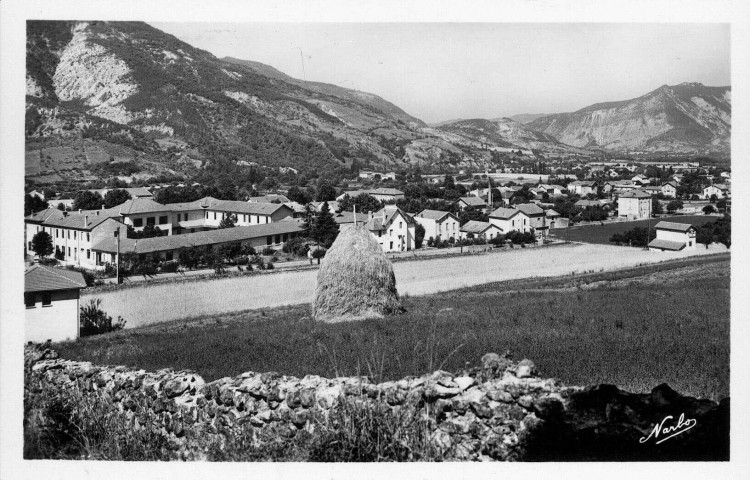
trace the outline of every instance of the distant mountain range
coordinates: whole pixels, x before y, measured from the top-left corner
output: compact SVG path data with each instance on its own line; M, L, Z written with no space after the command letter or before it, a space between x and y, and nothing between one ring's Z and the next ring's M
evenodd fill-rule
M301 81L259 62L229 58L220 59L142 22L78 22L32 21L27 23L26 101L26 176L40 183L68 180L77 181L114 175L124 177L160 173L197 173L213 168L219 173L234 176L246 165L293 167L308 175L343 175L362 167L392 169L419 166L434 170L492 167L492 151L531 149L549 153L632 150L697 153L709 151L728 153L731 118L730 88L689 84L665 86L637 99L594 105L572 113L548 115L522 114L513 118L457 120L430 126L379 96L324 83Z

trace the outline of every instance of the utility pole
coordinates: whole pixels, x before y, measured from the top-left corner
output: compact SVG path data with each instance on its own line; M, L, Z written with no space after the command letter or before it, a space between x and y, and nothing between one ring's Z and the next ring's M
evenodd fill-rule
M120 234L119 236L120 231L120 227L118 225L117 230L114 231L114 235L117 239L117 247L116 262L117 280L117 284L121 284L120 269Z

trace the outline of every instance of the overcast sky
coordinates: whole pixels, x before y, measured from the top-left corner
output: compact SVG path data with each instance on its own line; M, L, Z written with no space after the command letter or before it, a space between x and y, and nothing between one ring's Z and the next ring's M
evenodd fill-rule
M265 63L295 78L324 82L377 94L427 123L459 118L492 118L523 113L556 113L576 110L597 102L623 100L640 96L664 84L698 82L712 86L730 85L730 49L729 26L724 24L556 24L383 23L379 24L345 23L248 23L241 24L151 23L156 27L219 57L229 56Z

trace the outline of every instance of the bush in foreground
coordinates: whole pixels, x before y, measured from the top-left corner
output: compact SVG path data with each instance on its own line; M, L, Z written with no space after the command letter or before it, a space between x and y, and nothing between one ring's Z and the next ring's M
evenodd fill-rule
M120 316L114 323L111 316L107 315L100 307L101 303L101 299L91 299L88 304L82 306L80 310L81 336L87 336L107 333L123 329L126 323Z

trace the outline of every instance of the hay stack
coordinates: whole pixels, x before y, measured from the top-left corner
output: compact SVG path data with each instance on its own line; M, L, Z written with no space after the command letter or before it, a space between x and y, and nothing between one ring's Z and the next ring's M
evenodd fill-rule
M403 310L399 302L394 272L391 263L386 257L378 243L364 226L353 226L342 231L326 254L318 274L315 295L313 302L313 315L316 320L327 322L334 322L363 319L399 313Z

